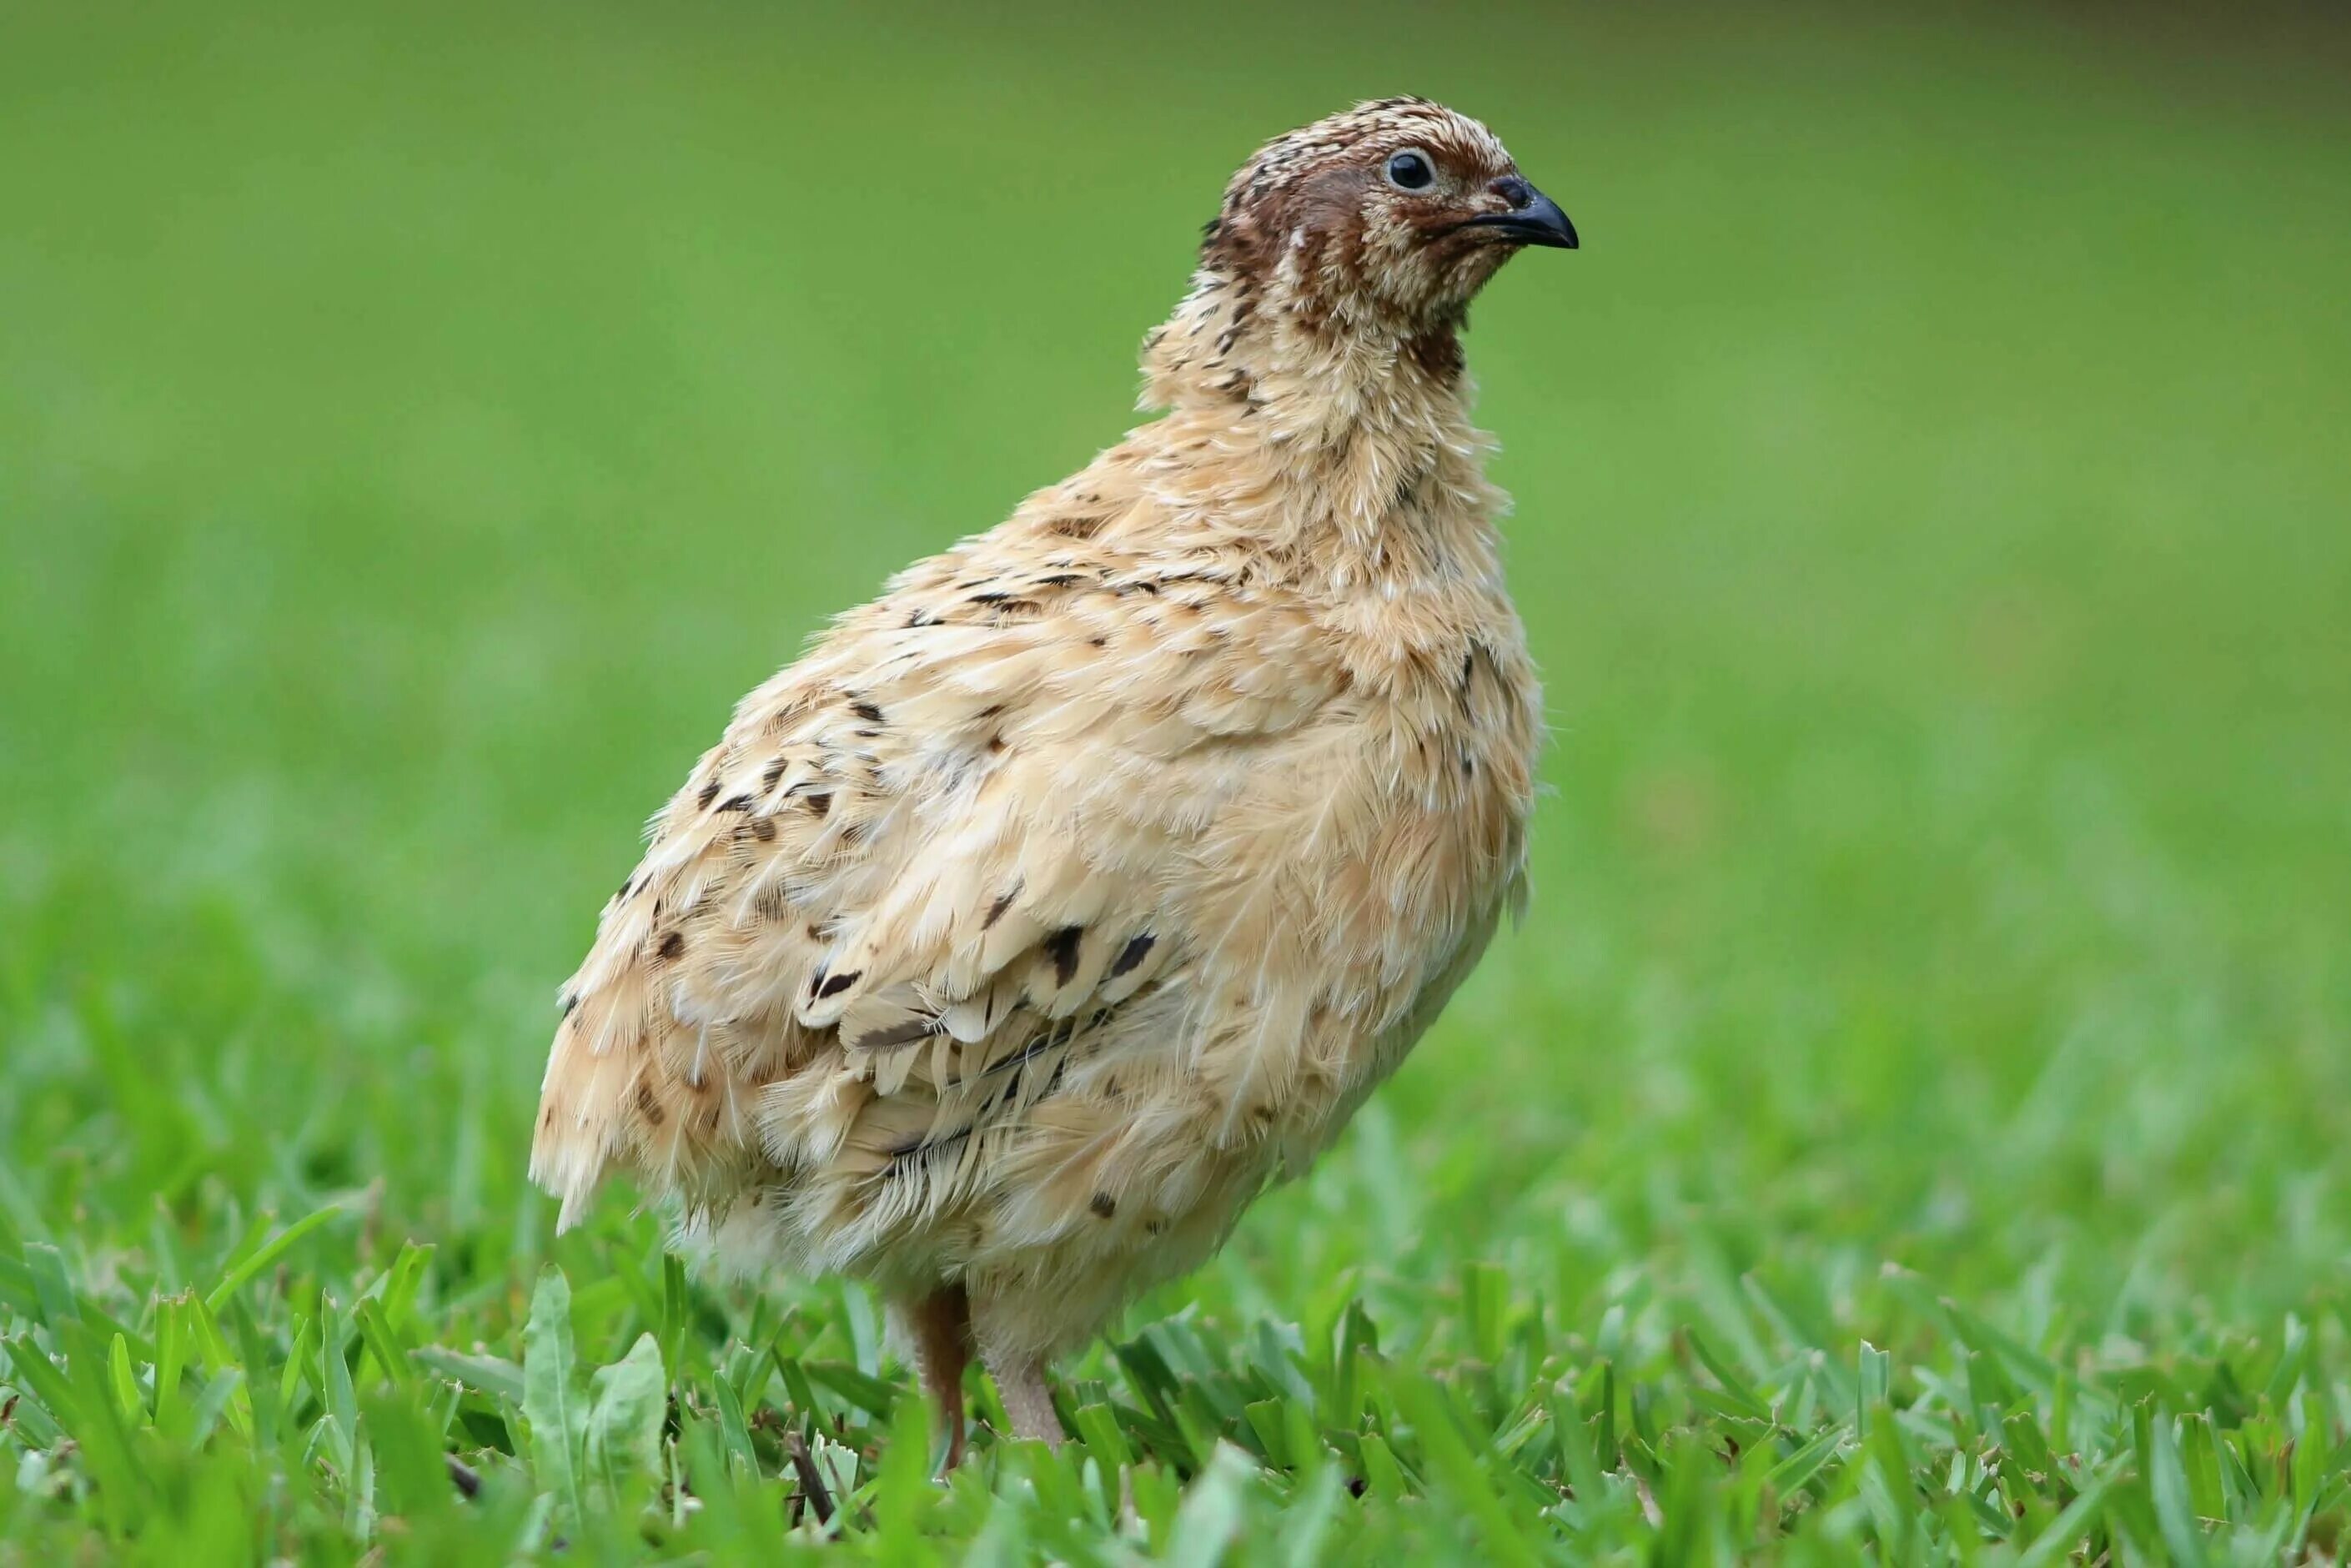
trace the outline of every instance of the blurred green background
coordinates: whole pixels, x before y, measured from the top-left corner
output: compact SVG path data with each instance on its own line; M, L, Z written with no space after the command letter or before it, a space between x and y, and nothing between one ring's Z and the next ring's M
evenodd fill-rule
M364 1191L371 1232L435 1240L453 1281L507 1291L551 1244L521 1169L553 999L653 809L745 691L900 563L996 520L1131 424L1137 341L1176 300L1224 177L1264 137L1367 95L1422 92L1485 118L1583 230L1581 253L1523 258L1480 301L1468 350L1510 492L1510 559L1553 721L1532 911L1321 1174L1260 1206L1224 1260L1159 1303L1292 1314L1343 1280L1432 1342L1458 1266L1490 1259L1580 1326L1754 1269L1866 1331L1883 1265L1917 1267L2015 1330L2108 1346L2229 1332L2342 1289L2351 1218L2351 129L2345 34L2323 20L1948 11L1163 7L1118 13L502 3L458 7L12 5L0 34L0 1222L128 1271L242 1215ZM657 1234L620 1205L568 1258L625 1256Z

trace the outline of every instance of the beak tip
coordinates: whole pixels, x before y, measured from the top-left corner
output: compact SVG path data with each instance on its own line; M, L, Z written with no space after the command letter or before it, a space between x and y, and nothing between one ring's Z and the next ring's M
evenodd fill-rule
M1580 237L1574 225L1552 199L1527 186L1525 200L1512 210L1469 220L1475 225L1494 228L1517 244L1548 248L1580 249Z
M1574 225L1555 202L1546 196L1538 196L1531 215L1536 217L1550 237L1547 242L1559 248L1580 249L1580 237Z

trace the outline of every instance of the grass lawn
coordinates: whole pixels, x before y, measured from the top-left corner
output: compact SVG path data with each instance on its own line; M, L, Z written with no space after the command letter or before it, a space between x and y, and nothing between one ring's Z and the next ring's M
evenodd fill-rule
M796 14L743 4L139 9L104 0L0 19L0 1562L787 1560L824 1548L885 1560L2268 1563L2351 1551L2351 130L2342 33L1981 8L1932 23L1810 10L1155 9L1029 23L957 10ZM1059 1383L1076 1441L1059 1455L984 1437L951 1485L932 1484L920 1404L862 1291L793 1279L755 1294L684 1275L622 1194L562 1242L522 1172L555 994L656 806L743 692L899 563L994 520L1125 427L1139 336L1172 305L1224 175L1262 137L1360 97L1405 89L1483 114L1583 230L1583 251L1522 259L1482 301L1469 344L1552 723L1532 911L1313 1176L1261 1201L1212 1266L1147 1300ZM793 1447L839 1506L818 1521Z

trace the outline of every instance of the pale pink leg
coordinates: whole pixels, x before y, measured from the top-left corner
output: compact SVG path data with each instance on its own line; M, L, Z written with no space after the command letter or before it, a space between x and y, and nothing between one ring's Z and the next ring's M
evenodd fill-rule
M1057 1449L1067 1437L1056 1412L1042 1362L1035 1358L991 1357L987 1366L997 1384L998 1393L1016 1436L1025 1440L1041 1441Z

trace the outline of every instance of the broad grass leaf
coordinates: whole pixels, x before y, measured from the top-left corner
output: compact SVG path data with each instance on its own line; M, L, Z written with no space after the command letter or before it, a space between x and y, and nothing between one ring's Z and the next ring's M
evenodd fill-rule
M578 1387L578 1365L569 1316L571 1291L560 1270L549 1264L540 1274L525 1332L523 1411L531 1429L534 1464L541 1485L562 1499L579 1518L585 1515L581 1471L588 1415Z
M641 1334L623 1360L596 1371L591 1381L591 1401L586 1427L586 1456L590 1467L613 1500L619 1499L621 1479L628 1473L657 1473L661 1467L661 1439L667 1411L667 1381L658 1343L650 1333Z
M1229 1444L1218 1444L1211 1454L1207 1466L1186 1491L1176 1522L1173 1540L1164 1561L1176 1568L1209 1568L1220 1562L1242 1529L1246 1518L1247 1489L1255 1467L1245 1452Z

